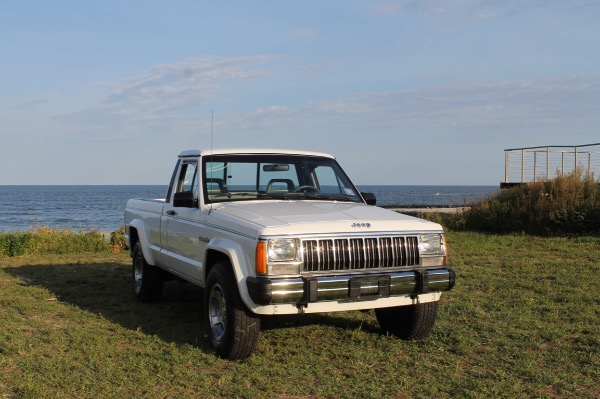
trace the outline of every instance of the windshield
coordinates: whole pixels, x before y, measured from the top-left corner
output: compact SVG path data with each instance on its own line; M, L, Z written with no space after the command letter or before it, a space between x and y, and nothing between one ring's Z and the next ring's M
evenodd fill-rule
M362 199L356 189L334 159L308 156L284 155L211 155L203 158L203 184L204 199L206 203L213 203L229 201L280 199L284 200L299 199L362 202Z

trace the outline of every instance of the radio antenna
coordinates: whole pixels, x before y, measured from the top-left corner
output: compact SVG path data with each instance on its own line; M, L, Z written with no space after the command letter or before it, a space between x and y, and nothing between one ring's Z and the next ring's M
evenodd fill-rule
M214 125L214 110L211 110L211 129L210 150L210 155L209 159L210 163L210 181L212 181L213 172L214 166L212 162L213 160L213 147ZM212 212L213 208L212 200L211 198L209 210L209 214ZM205 182L204 186L205 186L208 191L208 182ZM206 198L210 198L208 196L208 194Z
M214 126L214 110L211 110L211 155L212 157L213 148L213 144Z

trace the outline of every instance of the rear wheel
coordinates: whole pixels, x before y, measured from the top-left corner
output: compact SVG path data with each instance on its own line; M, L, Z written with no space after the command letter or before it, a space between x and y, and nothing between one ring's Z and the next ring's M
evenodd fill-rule
M152 302L160 298L164 281L162 269L147 263L144 257L141 245L138 241L134 246L132 262L132 267L134 291L139 300L143 302Z
M425 338L430 332L434 326L438 308L438 301L433 301L414 305L375 309L375 314L378 321L383 332L389 333L406 340L419 340Z
M204 297L204 318L210 341L220 357L232 360L243 359L251 355L256 350L260 329L260 319L249 310L241 300L237 287L237 281L228 262L220 262L214 265L208 276Z

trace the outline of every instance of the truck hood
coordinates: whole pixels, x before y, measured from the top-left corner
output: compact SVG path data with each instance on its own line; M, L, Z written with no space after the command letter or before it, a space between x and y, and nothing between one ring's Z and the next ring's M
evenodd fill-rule
M289 234L351 233L364 232L373 233L378 232L441 231L442 227L438 224L421 219L398 213L394 211L364 204L324 201L265 201L261 202L243 202L223 204L214 208L215 213L218 213L230 220L235 219L241 219L257 226L263 235Z

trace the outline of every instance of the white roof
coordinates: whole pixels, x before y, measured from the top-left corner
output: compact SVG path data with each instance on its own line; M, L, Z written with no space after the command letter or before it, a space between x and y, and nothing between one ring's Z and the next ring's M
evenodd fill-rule
M301 155L325 157L335 159L332 155L325 153L311 151L293 150L277 149L255 148L234 148L230 149L209 149L201 150L195 149L182 151L179 155L179 157L191 157L215 155L235 154L240 155L264 154L277 155Z

